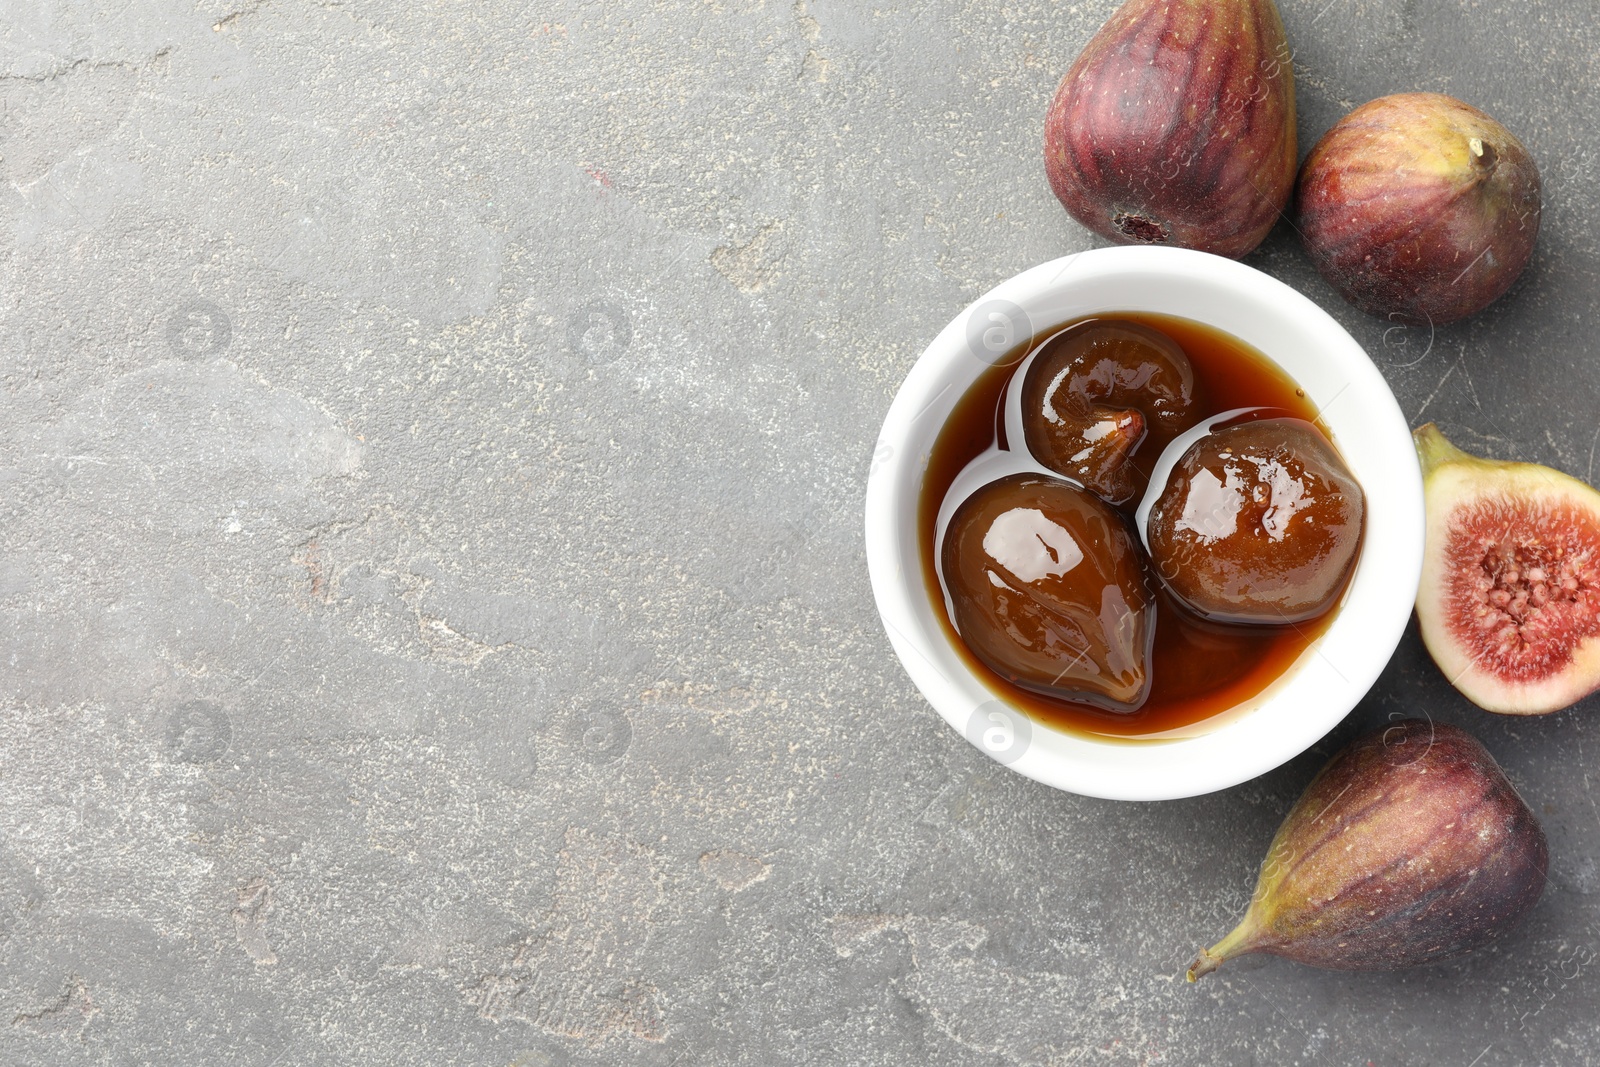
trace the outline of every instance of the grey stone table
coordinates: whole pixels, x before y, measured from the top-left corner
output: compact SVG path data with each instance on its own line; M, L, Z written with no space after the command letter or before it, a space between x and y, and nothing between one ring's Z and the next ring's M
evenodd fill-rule
M535 4L493 0L9 0L0 19L0 1064L15 1065L1429 1064L1450 1067L1594 1063L1600 1034L1600 701L1536 722L1480 714L1443 683L1413 633L1346 727L1277 773L1181 804L1121 805L1053 792L988 761L935 717L904 677L877 622L862 555L861 498L879 421L921 347L961 306L1018 269L1094 243L1050 197L1038 158L1042 112L1055 83L1113 1L620 0ZM1533 0L1282 0L1298 73L1303 148L1350 106L1392 90L1443 89L1501 116L1541 163L1548 205L1538 258L1511 295L1475 320L1439 331L1391 331L1342 305L1281 231L1248 261L1312 295L1368 346L1413 420L1436 419L1464 445L1593 477L1600 392L1595 301L1600 285L1600 18L1592 4ZM1194 988L1180 980L1191 951L1232 925L1271 830L1320 761L1361 724L1423 710L1480 734L1545 821L1553 851L1550 891L1516 935L1467 961L1389 976L1340 976L1273 960L1241 961Z

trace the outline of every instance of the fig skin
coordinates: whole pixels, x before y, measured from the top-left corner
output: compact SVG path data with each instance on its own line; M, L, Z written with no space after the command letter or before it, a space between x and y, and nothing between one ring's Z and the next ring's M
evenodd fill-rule
M1532 716L1559 711L1600 689L1600 493L1578 480L1542 465L1485 460L1458 450L1430 423L1413 432L1424 475L1426 528L1423 571L1416 606L1421 635L1436 664L1462 694L1485 711Z
M1372 315L1413 323L1447 324L1481 310L1509 289L1532 257L1541 218L1541 182L1534 161L1520 141L1492 117L1456 99L1437 93L1404 93L1373 100L1345 116L1323 136L1308 155L1297 183L1297 223L1305 248L1319 271L1351 304Z
M1257 247L1286 207L1293 189L1297 155L1292 59L1280 17L1272 0L1127 0L1088 43L1059 85L1045 118L1045 166L1052 190L1073 217L1094 232L1119 243L1169 244L1239 258Z
M1360 737L1322 769L1290 811L1271 842L1245 919L1217 945L1202 951L1186 975L1191 983L1236 956L1260 951L1322 968L1365 971L1395 970L1463 955L1505 934L1531 910L1543 893L1549 853L1544 831L1491 756L1475 738L1456 727L1414 719L1391 724Z

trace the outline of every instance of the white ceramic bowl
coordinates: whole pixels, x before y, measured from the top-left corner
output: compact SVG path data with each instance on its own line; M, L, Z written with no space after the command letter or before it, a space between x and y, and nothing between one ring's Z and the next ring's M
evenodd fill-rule
M1380 373L1353 338L1309 299L1265 274L1231 260L1177 248L1119 247L1078 253L1028 270L996 287L951 322L922 353L889 409L873 459L866 500L866 546L875 599L892 645L915 684L947 722L981 749L1023 775L1071 792L1112 799L1153 800L1198 795L1240 783L1278 766L1315 743L1354 707L1382 671L1405 629L1420 578L1424 524L1421 478L1406 420ZM975 674L951 645L924 580L916 519L923 474L933 443L959 398L994 361L1028 337L1089 314L1149 311L1198 321L1238 338L1268 356L1305 390L1366 496L1366 526L1362 552L1342 603L1327 631L1261 694L1190 735L1161 739L1113 740L1063 732L1021 714Z

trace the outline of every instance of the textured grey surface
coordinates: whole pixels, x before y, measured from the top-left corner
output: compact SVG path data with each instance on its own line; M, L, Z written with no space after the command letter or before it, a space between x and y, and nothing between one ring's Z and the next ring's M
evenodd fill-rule
M861 497L879 420L917 352L964 304L1017 270L1092 243L1049 196L1039 158L1040 117L1057 79L1114 3L962 0L872 6L816 0L518 4L495 0L0 0L0 1064L1230 1064L1570 1064L1595 1062L1600 944L1600 700L1537 722L1479 714L1441 680L1412 633L1372 696L1320 749L1248 785L1195 801L1137 806L1059 795L991 763L938 720L902 675L875 618L860 540ZM1436 332L1388 330L1339 302L1281 228L1249 262L1309 292L1375 354L1410 417L1437 420L1464 445L1593 477L1600 394L1595 297L1600 285L1600 18L1592 4L1513 0L1282 0L1299 76L1302 150L1348 107L1385 91L1443 89L1488 109L1524 137L1546 177L1546 226L1536 260L1513 294L1473 321ZM1543 818L1553 846L1550 891L1520 933L1465 962L1390 976L1348 976L1247 959L1190 988L1180 968L1242 909L1265 841L1316 765L1361 723L1422 710L1481 735Z

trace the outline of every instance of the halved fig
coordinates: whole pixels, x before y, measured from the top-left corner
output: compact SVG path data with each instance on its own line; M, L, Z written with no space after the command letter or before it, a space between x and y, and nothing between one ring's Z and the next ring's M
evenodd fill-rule
M1437 665L1464 696L1486 711L1533 716L1562 710L1600 688L1600 493L1582 482L1542 465L1485 460L1456 449L1431 422L1413 434L1425 477L1426 536L1424 566L1416 607L1422 638Z

